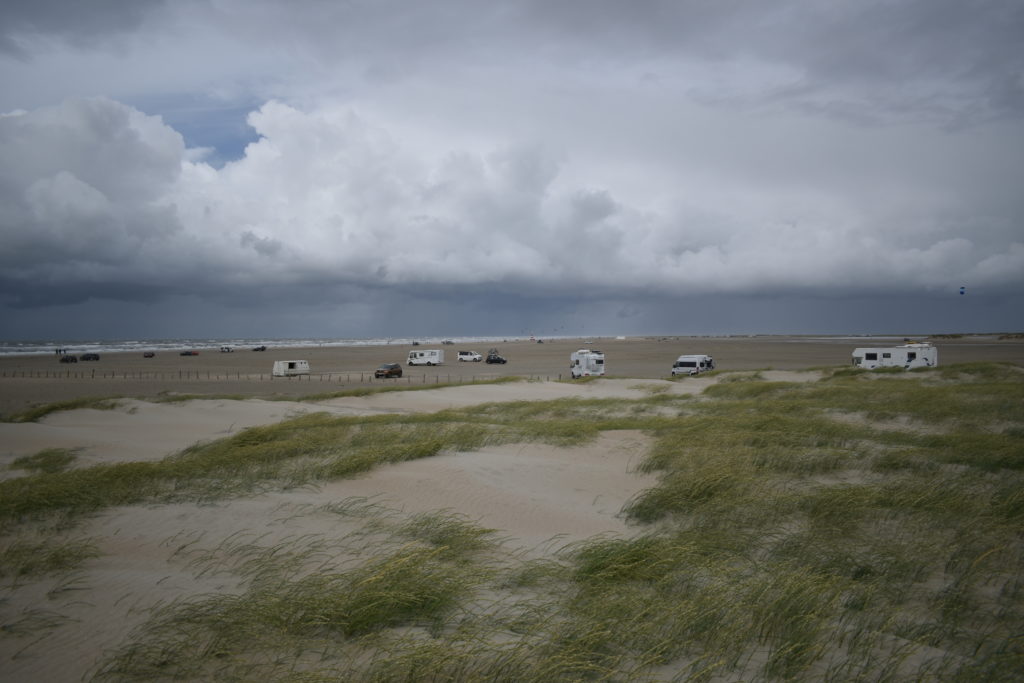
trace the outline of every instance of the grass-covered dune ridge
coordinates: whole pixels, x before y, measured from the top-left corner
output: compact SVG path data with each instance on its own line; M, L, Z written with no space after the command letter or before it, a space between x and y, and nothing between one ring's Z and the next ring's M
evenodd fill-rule
M20 578L87 565L96 550L67 529L77 515L111 506L218 500L309 486L395 463L523 440L577 446L608 430L644 430L655 439L640 467L658 475L658 484L634 497L624 510L639 532L631 538L596 538L565 546L545 559L526 559L499 535L451 511L410 517L361 503L309 510L308 515L334 515L348 532L336 537L311 535L276 544L224 542L212 548L182 547L176 553L197 575L213 572L235 579L239 590L163 604L135 634L91 672L98 679L338 680L1015 680L1024 666L1024 372L1011 365L975 364L906 373L826 371L817 382L769 382L754 374L726 374L697 397L656 390L639 399L580 399L492 404L422 415L355 417L310 415L192 448L161 462L45 471L0 483L0 521L4 547L28 548L20 530L61 519L34 553L65 559L11 564L4 574Z

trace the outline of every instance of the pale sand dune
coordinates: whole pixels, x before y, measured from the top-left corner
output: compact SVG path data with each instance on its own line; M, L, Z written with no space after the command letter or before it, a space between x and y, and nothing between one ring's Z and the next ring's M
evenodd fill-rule
M509 543L530 551L552 540L570 542L605 533L624 534L630 531L618 515L624 503L637 492L656 484L656 476L639 474L634 471L648 448L648 438L636 432L615 432L602 435L596 442L573 448L560 448L539 444L512 444L489 447L470 453L445 455L381 468L363 478L336 482L324 488L322 494L335 499L355 496L370 497L409 514L445 509L460 513L509 539Z
M238 590L237 579L226 573L204 572L190 561L230 539L272 545L300 537L342 543L354 523L317 507L351 499L368 499L398 518L429 511L451 511L495 532L509 550L534 556L595 535L627 535L634 532L618 513L634 494L655 484L655 477L634 472L649 447L649 437L633 431L604 433L596 441L581 447L559 448L541 444L509 444L382 467L357 478L333 482L320 488L279 492L210 505L188 504L137 506L107 510L73 530L73 538L94 538L103 556L87 562L66 590L53 590L68 578L53 578L7 591L2 609L4 624L41 614L61 615L55 626L26 637L0 637L0 660L5 681L78 681L147 617L149 608L178 598ZM544 400L565 397L642 397L658 386L674 392L697 392L713 380L702 379L683 382L612 380L578 384L535 382L460 387L329 400L319 404L258 401L192 401L182 404L151 404L128 400L112 411L80 410L46 416L40 424L0 424L5 458L50 447L83 447L79 457L86 462L155 460L196 442L223 437L251 425L272 423L303 412L324 411L336 414L370 414L391 411L421 412L497 401Z
M357 415L380 413L429 412L488 403L569 398L640 398L656 387L674 393L699 393L715 379L700 377L678 382L659 380L621 380L607 379L594 383L540 382L514 382L492 385L469 385L432 390L380 393L362 397L344 397L317 402L246 400L196 400L179 403L154 403L124 398L114 410L84 409L54 413L43 418L37 423L0 423L0 465L8 464L13 458L34 453L45 448L78 448L79 463L86 465L101 462L145 461L156 460L196 443L224 437L247 427L271 423L310 412ZM784 373L789 376L819 376L815 373Z
M210 400L157 404L124 398L114 410L83 409L50 414L37 423L0 423L0 464L7 459L36 452L44 448L65 448L82 449L77 452L80 466L100 462L153 461L181 450L195 443L224 437L247 427L271 423L311 411L312 407L292 402L270 402L258 400L236 401Z
M105 462L155 461L197 443L225 437L248 427L272 423L311 412L325 412L342 415L362 415L380 413L427 412L465 407L486 403L569 398L639 398L653 391L696 394L714 382L715 378L697 377L678 382L659 380L605 380L585 383L546 382L516 382L493 385L471 385L431 390L374 394L364 397L345 397L316 402L245 400L195 400L182 403L153 403L123 398L114 410L83 409L51 414L36 423L0 423L0 479L23 474L5 467L18 457L35 453L46 448L76 449L78 467ZM768 380L807 381L820 377L817 372L768 371L761 374Z

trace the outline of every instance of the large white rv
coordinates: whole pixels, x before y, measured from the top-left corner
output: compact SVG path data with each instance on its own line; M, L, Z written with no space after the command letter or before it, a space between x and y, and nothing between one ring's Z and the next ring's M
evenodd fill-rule
M902 367L906 369L921 367L935 367L938 363L938 350L929 343L911 343L895 347L863 348L855 348L852 354L852 364L857 367L867 369L872 369L888 367Z
M713 357L706 355L680 355L672 366L671 375L694 375L711 370L715 367Z
M570 372L573 379L586 376L601 376L605 374L605 357L603 353L599 351L593 351L589 349L581 349L572 353L570 357Z
M443 364L444 360L444 350L431 349L429 350L413 350L409 352L408 359L408 365L425 365L430 366Z
M285 360L281 361L274 361L273 370L273 376L282 377L286 377L304 375L310 374L310 368L308 360Z

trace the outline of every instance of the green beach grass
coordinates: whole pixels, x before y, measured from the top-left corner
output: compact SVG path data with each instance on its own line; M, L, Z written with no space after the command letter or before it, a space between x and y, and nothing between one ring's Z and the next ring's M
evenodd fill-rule
M596 538L565 546L543 559L526 559L497 534L449 511L409 516L357 500L301 512L334 516L360 531L333 538L311 535L264 547L257 539L229 540L211 549L181 549L197 576L214 570L234 579L239 589L160 605L120 648L108 654L89 675L99 680L183 679L328 681L459 680L515 681L784 680L1019 680L1024 658L1024 375L1015 365L972 364L896 374L826 369L818 382L766 382L758 373L724 373L698 397L651 390L642 398L494 403L430 414L340 418L316 413L191 448L164 461L48 471L0 482L0 532L15 556L47 555L24 545L19 530L120 505L232 499L352 476L384 464L479 448L487 444L538 441L563 446L583 444L607 430L642 430L655 438L641 468L658 476L658 484L634 497L622 511L636 526L633 538ZM52 564L8 563L4 572L24 578L86 565L95 549L86 539L75 539L65 523L46 541L58 557Z

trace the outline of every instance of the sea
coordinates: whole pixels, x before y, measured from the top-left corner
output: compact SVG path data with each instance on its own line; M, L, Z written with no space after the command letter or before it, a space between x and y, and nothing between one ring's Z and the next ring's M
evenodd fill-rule
M348 347L387 345L398 345L407 346L417 343L424 345L439 345L448 342L467 346L471 345L528 339L530 337L432 337L408 338L400 337L355 339L331 338L181 338L135 340L54 340L0 341L0 356L54 354L58 348L70 354L160 351L203 350L217 350L223 346L244 350L262 346L274 348Z
M347 347L394 345L408 346L417 343L424 345L440 345L446 342L467 346L517 341L534 340L534 336L465 336L461 337L313 338L181 338L130 340L54 340L0 341L0 356L52 354L59 348L70 354L160 351L203 350L217 350L223 346L244 350L262 346L274 348ZM906 337L875 335L773 337L773 335L722 335L720 336L759 337L781 341L809 341L843 343L854 340L894 341L906 341ZM550 335L535 339L584 339L584 337ZM599 339L608 335L597 335Z

